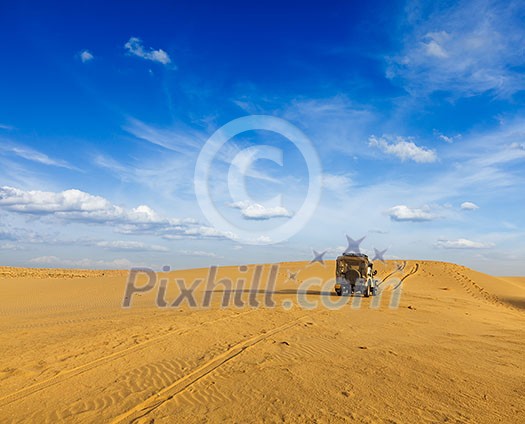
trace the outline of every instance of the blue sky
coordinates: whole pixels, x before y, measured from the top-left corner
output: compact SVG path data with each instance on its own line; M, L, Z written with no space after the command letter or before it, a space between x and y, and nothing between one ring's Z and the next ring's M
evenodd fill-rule
M312 259L312 248L333 258L346 248L346 233L355 239L366 236L360 247L368 253L388 248L385 258L411 258L453 261L495 274L525 275L524 179L525 137L525 5L520 1L408 2L248 2L26 2L0 2L1 57L0 80L0 258L3 265L105 268L136 265L184 267ZM267 130L247 131L232 138L221 150L210 171L210 189L216 209L235 227L260 234L259 243L245 243L233 232L227 232L208 221L195 196L194 175L199 152L214 132L232 120L251 115L268 115L288 121L312 141L321 165L322 190L311 219L294 235L276 244L266 236L272 228L285 225L299 212L310 182L305 161L295 146L283 136ZM233 166L242 173L246 199L233 196L227 182ZM252 157L246 152L262 152L262 157Z

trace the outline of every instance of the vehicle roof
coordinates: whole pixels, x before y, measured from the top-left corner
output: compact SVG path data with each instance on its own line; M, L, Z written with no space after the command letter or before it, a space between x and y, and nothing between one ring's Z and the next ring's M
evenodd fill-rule
M351 262L354 263L366 263L370 262L368 256L364 254L343 254L337 258L337 261Z

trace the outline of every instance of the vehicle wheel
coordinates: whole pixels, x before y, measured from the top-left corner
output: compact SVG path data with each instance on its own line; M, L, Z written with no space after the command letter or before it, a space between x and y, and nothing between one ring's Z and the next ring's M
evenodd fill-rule
M341 290L335 290L337 296L341 296L342 294Z
M369 297L370 295L370 286L367 285L364 291L364 297Z

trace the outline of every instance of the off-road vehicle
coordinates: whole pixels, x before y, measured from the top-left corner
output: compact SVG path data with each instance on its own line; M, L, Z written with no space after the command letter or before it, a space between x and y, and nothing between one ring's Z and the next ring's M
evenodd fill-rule
M359 293L365 297L377 294L378 281L373 278L377 273L377 270L373 270L373 262L369 260L368 255L357 253L344 253L336 259L336 278L335 291L338 296L348 296Z

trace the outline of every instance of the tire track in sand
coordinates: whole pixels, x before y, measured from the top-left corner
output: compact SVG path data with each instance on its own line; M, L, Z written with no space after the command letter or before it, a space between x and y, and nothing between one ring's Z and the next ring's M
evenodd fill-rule
M105 356L101 357L79 366L63 371L52 377L15 391L0 397L0 407L2 407L22 399L28 396L74 377L95 368L122 357L132 352L138 351L147 347L152 344L156 343L161 340L171 336L184 334L192 331L198 327L193 326L191 327L177 329L129 347ZM232 318L236 318L243 315L255 312L254 310L243 312L216 319L210 320L200 324L199 327Z
M119 423L125 420L128 422L134 422L148 414L190 387L195 383L213 371L236 357L251 347L273 335L295 326L305 318L304 316L297 319L251 338L235 345L223 353L215 357L188 374L162 389L155 395L151 396L127 411L116 417L110 422L113 424Z
M390 277L398 272L403 272L407 264L407 261L403 261L403 262L401 265L397 264L395 269L384 277L382 279L380 283L381 284L385 282Z

